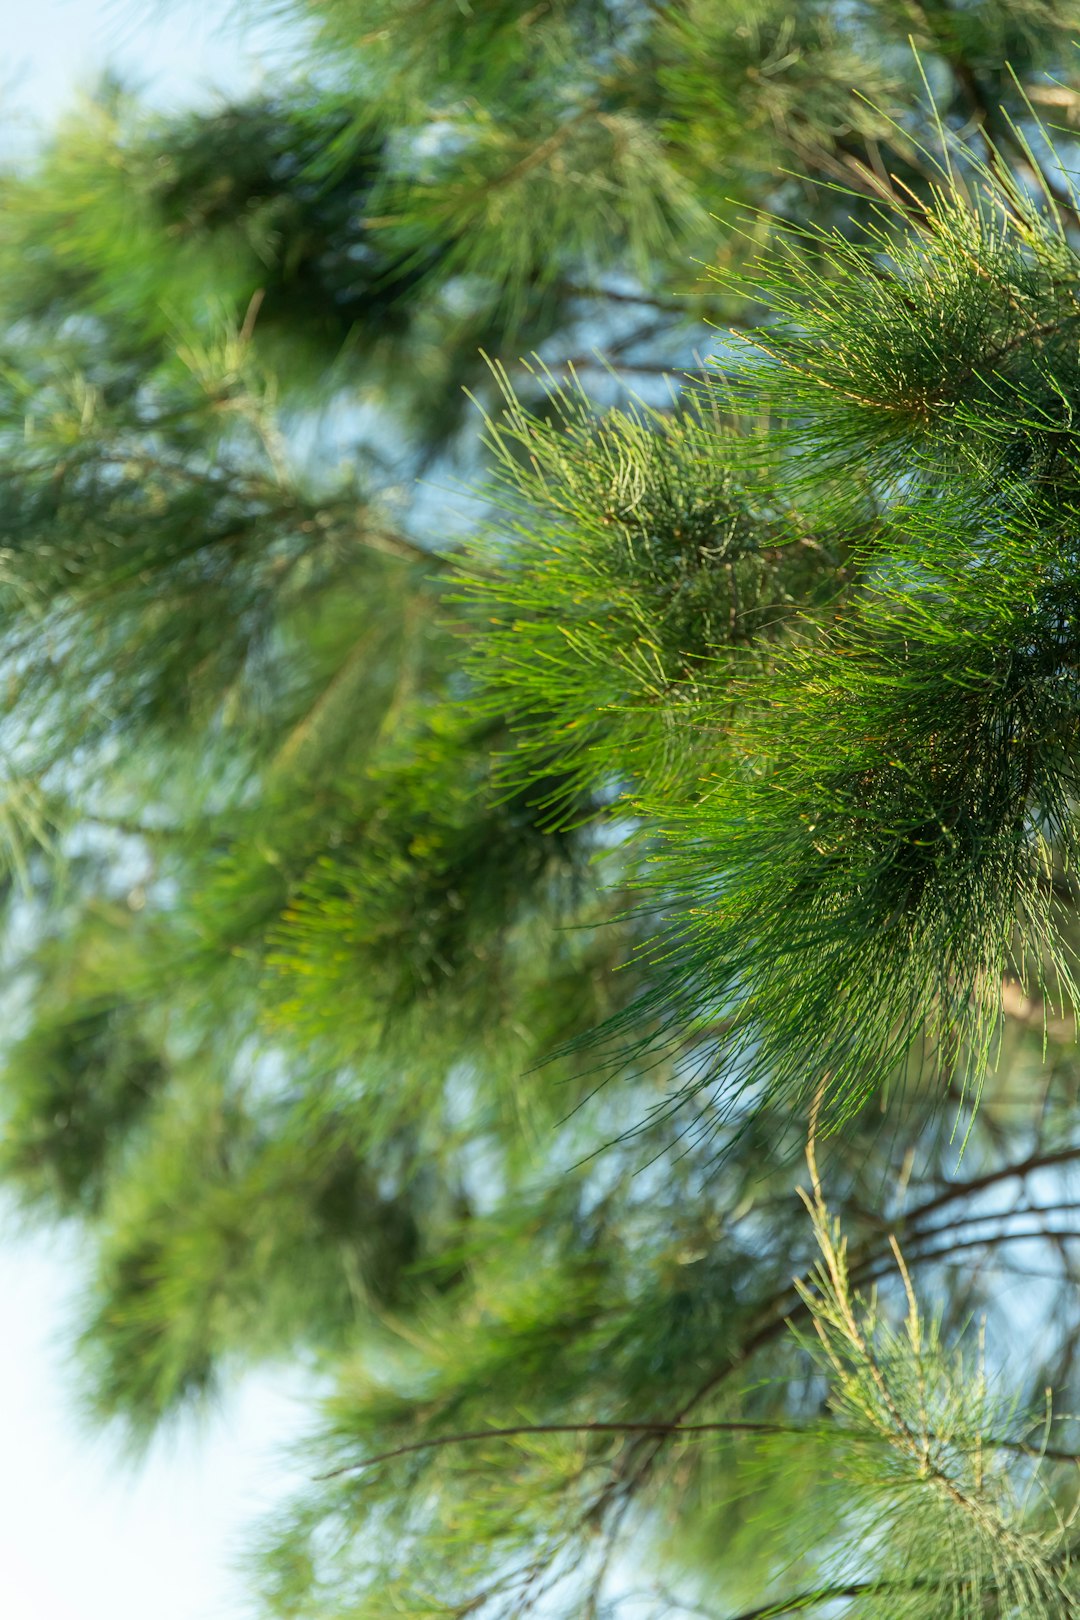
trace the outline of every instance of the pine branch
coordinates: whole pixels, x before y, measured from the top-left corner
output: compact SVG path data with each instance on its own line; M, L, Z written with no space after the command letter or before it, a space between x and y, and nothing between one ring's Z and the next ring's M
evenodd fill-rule
M577 1434L619 1434L662 1435L667 1439L706 1434L748 1434L818 1438L828 1432L818 1425L749 1420L718 1420L693 1424L679 1424L662 1421L650 1422L585 1420L574 1423L540 1423L512 1425L433 1436L374 1453L315 1476L317 1481L345 1477L405 1456L488 1441L534 1435ZM980 1441L986 1448L1010 1451L1038 1460L1080 1463L1080 1452L1036 1445L1005 1437L983 1436ZM840 1437L849 1442L866 1438L843 1430ZM932 1442L943 1438L930 1429L926 1435Z
M1015 1179L1022 1180L1036 1172L1080 1161L1080 1143L1059 1149L1039 1150L1018 1161L995 1167L966 1180L947 1183L943 1189L913 1209L897 1217L892 1225L902 1234L919 1225L936 1212L954 1202L972 1197L1004 1181Z
M762 1319L721 1367L702 1383L669 1419L669 1431L653 1431L653 1445L636 1458L630 1453L620 1468L620 1478L605 1487L599 1502L604 1503L616 1492L632 1496L643 1486L663 1449L665 1432L676 1431L696 1408L751 1363L759 1353L809 1317L808 1307L799 1294L799 1284L807 1285L812 1275L809 1269L763 1307ZM960 1199L972 1197L1004 1181L1023 1178L1037 1171L1080 1161L1080 1144L1068 1148L1034 1153L1023 1160L982 1173L964 1182L953 1183L905 1215L889 1223L890 1229L907 1235L907 1242L928 1217ZM853 1281L864 1286L886 1271L892 1253L888 1237L868 1254L859 1258L852 1267ZM967 1244L956 1244L926 1256L928 1261L941 1259L954 1247L979 1247L979 1239ZM998 1242L1012 1241L1011 1234L1003 1234ZM641 1448L651 1436L642 1436ZM593 1512L604 1512L599 1503Z
M874 1580L850 1582L811 1588L787 1598L745 1610L723 1620L779 1620L783 1616L799 1612L832 1602L880 1594L925 1591L941 1591L953 1589L957 1583L953 1581L928 1579L914 1575L910 1580Z
M710 1433L802 1434L810 1432L804 1427L782 1423L728 1420L688 1425L679 1425L666 1422L598 1421L584 1420L576 1423L545 1423L510 1425L436 1436L408 1443L364 1457L315 1477L322 1480L340 1477L408 1455L492 1440L532 1435L577 1434L664 1434L670 1437Z
M569 281L562 284L562 290L567 296L601 302L648 308L684 320L697 320L701 317L693 309L694 302L700 304L709 301L706 293L688 294L681 297L650 292L644 288L625 290L597 284L591 285Z

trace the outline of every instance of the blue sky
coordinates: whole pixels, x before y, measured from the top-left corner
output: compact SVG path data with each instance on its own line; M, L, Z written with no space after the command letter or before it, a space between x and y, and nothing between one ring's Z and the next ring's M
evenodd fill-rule
M307 1417L295 1377L268 1374L247 1380L215 1419L158 1447L138 1470L122 1461L116 1443L78 1421L67 1330L79 1281L77 1253L69 1240L20 1237L12 1217L0 1208L0 1585L4 1614L18 1620L245 1620L251 1612L233 1564L251 1522L295 1482L280 1455L302 1430ZM4 53L0 68L0 140L5 153L24 152L80 86L90 86L106 67L118 69L157 105L172 106L253 87L283 59L289 45L273 23L252 27L222 18L222 3L173 0L3 0Z
M155 104L167 106L199 99L209 87L232 91L253 86L288 54L289 43L283 28L272 20L253 25L244 15L245 6L215 0L136 0L6 0L0 7L3 20L4 52L0 65L0 119L9 126L47 122L60 112L76 87L88 85L106 68L117 69L143 87ZM265 2L247 8L252 15L269 10Z

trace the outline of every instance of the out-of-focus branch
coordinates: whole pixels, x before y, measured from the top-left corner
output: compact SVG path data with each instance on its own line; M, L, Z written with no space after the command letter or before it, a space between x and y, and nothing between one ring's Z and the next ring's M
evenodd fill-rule
M716 1390L747 1366L760 1351L781 1337L793 1323L805 1318L807 1311L794 1283L764 1304L757 1324L721 1367L716 1369L685 1401L669 1421L673 1426L684 1425L690 1414ZM920 1227L928 1217L956 1201L973 1196L1008 1179L1022 1179L1035 1171L1080 1161L1080 1142L1056 1151L1041 1152L950 1185L890 1224L890 1231L910 1233L927 1244L934 1235L934 1229L920 1233ZM606 1489L604 1500L624 1491L633 1494L647 1478L667 1439L663 1433L642 1436L633 1446L618 1479L612 1481ZM859 1287L876 1279L882 1266L890 1262L888 1236L874 1243L851 1264L851 1283ZM914 1264L944 1259L951 1250L979 1246L993 1247L1009 1241L1054 1234L1008 1232L976 1240L955 1239L945 1248L910 1255ZM809 1281L809 1271L800 1280Z

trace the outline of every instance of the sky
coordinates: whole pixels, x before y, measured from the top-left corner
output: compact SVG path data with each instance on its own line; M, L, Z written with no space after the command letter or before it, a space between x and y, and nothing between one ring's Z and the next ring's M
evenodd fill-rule
M286 58L291 44L284 28L265 15L273 6L250 4L250 12L265 19L256 24L245 18L243 0L231 6L227 0L0 0L4 50L0 63L0 123L22 129L47 123L60 114L75 89L89 87L106 68L118 72L142 89L155 104L165 108L205 98L208 91L250 89Z
M17 1239L9 1216L0 1235L0 1558L3 1613L14 1620L247 1620L252 1611L237 1564L248 1528L301 1478L281 1457L287 1441L299 1437L310 1417L299 1381L284 1374L251 1377L200 1430L190 1426L137 1465L123 1457L115 1438L91 1432L78 1415L67 1331L79 1272L69 1245L54 1241Z
M72 1240L25 1236L0 1205L0 1601L11 1620L247 1620L252 1612L236 1563L249 1525L302 1478L283 1453L311 1419L296 1375L267 1373L246 1380L215 1417L157 1447L139 1468L122 1459L116 1440L89 1431L78 1415L69 1343L80 1268ZM0 65L0 152L23 156L81 86L89 88L107 67L116 70L165 109L253 88L287 56L289 42L272 22L253 27L223 18L222 0L15 0L0 0L4 50Z

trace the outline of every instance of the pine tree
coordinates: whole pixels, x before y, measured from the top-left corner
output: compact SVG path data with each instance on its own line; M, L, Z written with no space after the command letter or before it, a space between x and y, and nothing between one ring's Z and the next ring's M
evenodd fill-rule
M1068 1616L1078 1607L1075 1259L1077 640L1073 571L1080 498L1079 199L1071 178L1080 10L1063 0L879 3L383 3L323 0L306 62L257 100L162 120L111 85L56 132L33 167L3 181L0 436L5 733L0 827L10 1014L2 1056L0 1174L30 1220L78 1222L92 1257L79 1336L87 1406L137 1447L261 1360L300 1357L320 1373L308 1493L268 1526L252 1560L268 1613L283 1617L486 1616Z

